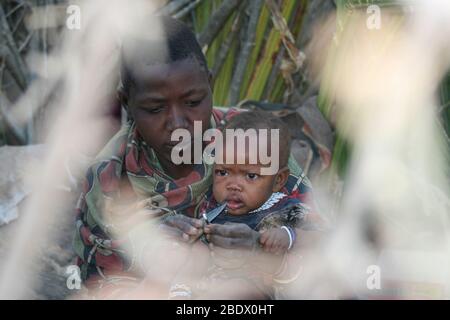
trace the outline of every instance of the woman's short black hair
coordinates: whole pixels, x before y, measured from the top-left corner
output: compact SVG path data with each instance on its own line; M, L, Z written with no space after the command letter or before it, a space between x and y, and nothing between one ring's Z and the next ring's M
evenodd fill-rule
M179 61L190 58L196 60L199 64L201 68L207 72L208 68L206 59L198 42L195 35L185 23L167 16L153 16L153 19L158 19L162 31L160 35L155 35L153 30L149 30L147 39L144 34L138 37L128 36L123 39L121 53L121 69L120 73L121 79L121 84L125 92L129 91L130 86L134 84L134 74L141 64L164 64ZM144 24L143 28L152 28Z

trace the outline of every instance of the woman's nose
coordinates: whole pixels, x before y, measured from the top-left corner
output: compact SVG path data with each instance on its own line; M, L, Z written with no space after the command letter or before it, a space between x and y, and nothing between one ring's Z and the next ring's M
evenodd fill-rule
M187 129L188 127L188 122L185 116L183 110L182 112L178 106L171 106L170 109L169 117L167 122L167 126L170 131L183 128L183 129Z

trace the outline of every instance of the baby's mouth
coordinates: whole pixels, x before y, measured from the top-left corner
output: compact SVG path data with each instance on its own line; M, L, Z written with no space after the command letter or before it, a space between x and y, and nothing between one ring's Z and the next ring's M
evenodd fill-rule
M230 198L226 200L227 206L228 209L233 210L237 210L243 207L244 207L244 205L243 201L237 198Z

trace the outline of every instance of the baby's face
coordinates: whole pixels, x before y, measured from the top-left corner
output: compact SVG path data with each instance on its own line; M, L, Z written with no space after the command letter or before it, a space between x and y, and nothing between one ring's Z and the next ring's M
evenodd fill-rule
M267 169L267 165L262 165L259 155L259 137L255 150L253 145L248 141L244 140L245 144L239 145L231 140L231 144L227 145L227 139L225 139L224 144L216 149L216 159L223 159L216 162L214 166L213 181L213 194L216 201L220 203L227 202L228 213L234 215L242 215L261 207L268 200L272 193L280 191L287 181L289 174L289 170L287 167L279 169L276 174L270 175L261 173L267 173L267 170L260 172L263 168ZM249 156L256 153L258 155L256 161ZM234 146L234 150L227 158L227 153L233 150Z
M256 209L266 202L272 193L281 190L278 182L277 175L260 175L260 170L263 166L256 164L216 164L214 169L213 186L213 193L216 200L220 203L226 202L228 211L231 215L242 215Z

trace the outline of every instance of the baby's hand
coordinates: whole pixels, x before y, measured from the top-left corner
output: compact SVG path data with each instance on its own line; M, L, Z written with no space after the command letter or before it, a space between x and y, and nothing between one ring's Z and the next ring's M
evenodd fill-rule
M282 254L286 252L289 248L290 244L290 238L287 232L281 228L274 228L265 231L261 233L260 239L260 243L264 251L276 254Z

